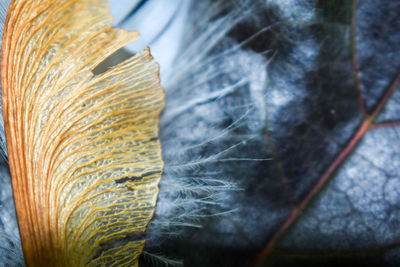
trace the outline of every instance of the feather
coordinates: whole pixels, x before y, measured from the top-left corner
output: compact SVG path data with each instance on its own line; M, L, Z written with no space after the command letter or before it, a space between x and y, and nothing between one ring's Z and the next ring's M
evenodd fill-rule
M173 251L173 240L180 242L201 242L199 236L206 236L211 226L219 231L227 227L225 217L236 219L245 216L249 201L257 201L246 197L246 191L251 185L259 162L268 160L263 135L266 118L266 110L264 102L266 82L266 62L262 55L243 49L243 44L238 44L227 36L232 29L252 12L254 7L250 5L245 13L241 7L234 8L222 15L225 6L203 2L191 2L191 17L186 22L185 34L174 62L169 69L161 69L162 81L166 91L166 106L160 121L160 134L165 168L160 185L160 191L155 216L149 224L146 251L160 251L160 244L167 243L164 247ZM161 249L162 254L170 255ZM207 242L214 242L211 237ZM226 239L226 245L231 239Z

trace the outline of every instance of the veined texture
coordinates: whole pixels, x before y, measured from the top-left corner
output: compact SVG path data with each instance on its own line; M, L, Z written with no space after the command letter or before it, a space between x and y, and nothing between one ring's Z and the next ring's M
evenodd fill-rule
M2 97L9 161L18 220L25 259L28 266L99 266L137 266L139 257L145 242L143 234L154 212L162 169L161 151L158 139L158 118L163 105L163 91L159 83L157 64L151 62L152 58L147 49L104 73L94 76L92 70L110 54L138 37L138 33L111 28L111 18L106 0L14 0L10 6L3 36L1 68Z

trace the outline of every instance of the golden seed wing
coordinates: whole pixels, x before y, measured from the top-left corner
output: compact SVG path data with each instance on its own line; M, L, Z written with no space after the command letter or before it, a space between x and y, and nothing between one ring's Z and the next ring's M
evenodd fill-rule
M109 55L121 47L137 38L139 34L112 28L106 0L16 0L11 4L5 28L2 51L2 95L9 159L18 218L26 262L33 265L51 261L61 266L106 265L135 265L144 245L143 233L154 211L162 169L161 149L158 138L158 118L163 105L163 91L159 83L157 64L153 63L148 48L102 74L94 76L92 70Z

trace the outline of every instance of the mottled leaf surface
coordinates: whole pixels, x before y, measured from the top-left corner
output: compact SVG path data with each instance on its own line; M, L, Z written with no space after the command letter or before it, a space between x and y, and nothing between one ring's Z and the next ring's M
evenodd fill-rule
M289 217L277 226L277 230L267 239L266 245L257 260L260 266L297 266L302 263L311 266L397 266L399 260L395 249L399 240L400 169L398 163L400 138L398 124L399 119L397 86L399 81L399 51L400 25L396 16L400 11L400 4L395 1L378 2L374 1L314 1L314 16L310 24L297 30L294 38L295 44L290 52L291 68L296 68L290 76L274 75L274 67L288 64L287 60L271 64L271 97L267 100L273 103L269 118L268 135L276 154L275 163L281 166L281 177L286 180L291 213ZM285 93L293 96L291 101L281 95ZM285 104L276 100L285 99Z

